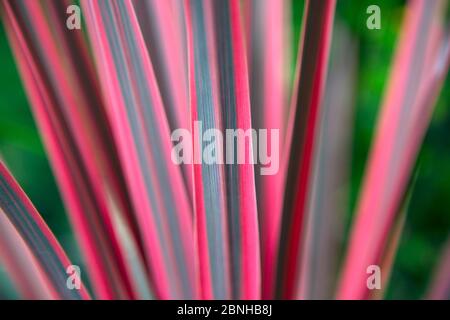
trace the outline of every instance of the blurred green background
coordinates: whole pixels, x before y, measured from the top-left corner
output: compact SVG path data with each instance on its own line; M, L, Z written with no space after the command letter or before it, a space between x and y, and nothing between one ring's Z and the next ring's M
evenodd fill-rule
M417 173L417 179L413 189L405 227L400 243L387 293L387 299L419 299L425 294L443 245L449 233L450 227L450 121L449 105L450 101L449 79L447 79L436 107L433 119L420 153ZM380 104L404 11L405 1L395 0L378 1L338 0L336 19L350 30L358 45L358 75L354 111L354 127L353 134L349 207L345 223L347 236L365 165ZM2 69L0 75L0 154L60 241L75 264L84 265L78 251L41 141L28 104L8 43L3 26L0 26L0 59ZM374 3L381 7L382 26L381 30L367 30L366 25L366 8ZM293 49L297 48L298 37L300 29L303 1L293 0ZM0 265L0 298L16 298L17 296Z
M405 227L400 242L392 273L386 298L395 299L417 299L423 297L426 291L443 246L449 234L450 226L450 139L450 104L449 77L447 77L435 110L432 122L427 134L419 156L415 183L411 191L411 198L408 209ZM347 219L347 234L361 181L384 89L404 12L405 1L364 1L338 0L337 17L348 26L358 40L359 48L359 68L356 92L353 144L350 208ZM367 17L365 10L371 4L380 5L382 20L382 30L368 30L365 25ZM447 10L447 24L449 15Z

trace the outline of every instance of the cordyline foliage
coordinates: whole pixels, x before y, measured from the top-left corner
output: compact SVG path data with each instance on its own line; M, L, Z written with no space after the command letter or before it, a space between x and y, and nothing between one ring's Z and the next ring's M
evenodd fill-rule
M81 283L78 289L69 286L71 263L60 245L2 161L0 165L0 259L22 297L34 299L149 299L219 299L324 298L361 299L378 297L367 288L367 267L374 265L383 267L382 289L386 283L404 220L406 195L420 147L449 66L448 40L443 23L446 1L412 0L406 6L386 88L349 238L341 265L337 265L339 222L342 217L336 190L345 178L351 121L351 102L356 48L348 32L334 23L336 1L305 1L296 65L290 66L290 2L275 0L216 1L184 0L80 0L80 8L70 1L1 0L2 18L26 92L84 260L92 293ZM207 129L279 129L280 168L274 175L258 175L260 164L249 163L177 164L172 161L172 131L181 128L191 132L198 121ZM67 28L67 12L81 15L83 22L80 29ZM442 284L432 297L443 298L450 282L448 277L439 279ZM250 136L244 150L250 152L254 137Z

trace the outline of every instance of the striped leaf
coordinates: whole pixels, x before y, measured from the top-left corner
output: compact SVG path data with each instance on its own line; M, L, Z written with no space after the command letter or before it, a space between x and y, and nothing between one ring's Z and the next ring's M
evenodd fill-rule
M2 162L0 162L0 220L2 227L9 235L2 232L1 238L8 237L14 241L7 241L5 251L2 250L2 259L8 260L11 266L17 265L19 269L31 273L27 275L20 275L23 281L20 286L24 291L29 293L36 298L36 288L32 289L33 283L25 283L37 274L35 281L45 285L42 289L42 297L50 296L61 299L89 299L89 295L84 286L79 290L72 290L67 285L68 274L66 272L68 267L72 265L58 242L33 205ZM22 261L18 255L13 253L14 249L26 248L30 251L24 252L26 256ZM30 260L33 264L24 269L23 263ZM32 268L34 263L38 266L37 270ZM2 247L6 244L2 240ZM11 223L13 228L7 224Z

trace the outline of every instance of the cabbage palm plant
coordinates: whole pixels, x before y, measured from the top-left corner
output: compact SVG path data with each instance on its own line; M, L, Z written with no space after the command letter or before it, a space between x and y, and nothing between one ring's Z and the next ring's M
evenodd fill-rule
M342 212L337 188L346 180L352 113L352 90L355 84L355 44L348 31L334 20L336 0L305 1L296 59L291 59L290 2L274 0L217 1L189 0L98 0L62 1L0 0L2 18L27 96L86 267L86 282L73 288L73 266L54 236L5 165L0 161L0 259L22 297L32 299L312 299L321 298L362 299L382 297L404 224L418 153L450 65L449 40L443 17L447 1L412 0L407 3L381 106L349 236L341 262L336 237L343 231L338 227ZM205 129L262 129L279 132L279 147L269 145L270 153L279 152L279 170L273 175L259 175L262 163L174 163L172 131L182 128L191 134L199 121ZM431 297L448 298L450 282L443 266ZM371 290L368 280L372 266L381 267L381 290ZM250 135L243 149L250 156L258 141ZM194 154L202 142L191 141ZM442 266L449 262L444 256Z

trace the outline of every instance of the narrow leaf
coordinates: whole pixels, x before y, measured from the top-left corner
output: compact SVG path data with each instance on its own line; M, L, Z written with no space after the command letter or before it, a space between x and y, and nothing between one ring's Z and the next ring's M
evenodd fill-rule
M318 117L322 99L328 64L328 57L336 2L333 0L324 1L307 1L299 49L296 82L293 97L293 106L290 110L290 121L287 129L286 152L290 156L285 168L286 180L280 241L281 246L279 251L277 277L277 296L288 299L294 297L299 275L301 239L307 205L308 195L310 191L313 153L313 147L317 138Z
M0 162L0 215L2 215L2 221L5 217L10 221L32 253L40 267L47 281L52 294L61 299L88 299L90 296L83 285L80 290L72 290L67 287L67 282L68 276L66 272L68 266L72 265L60 245L30 201L2 162Z

